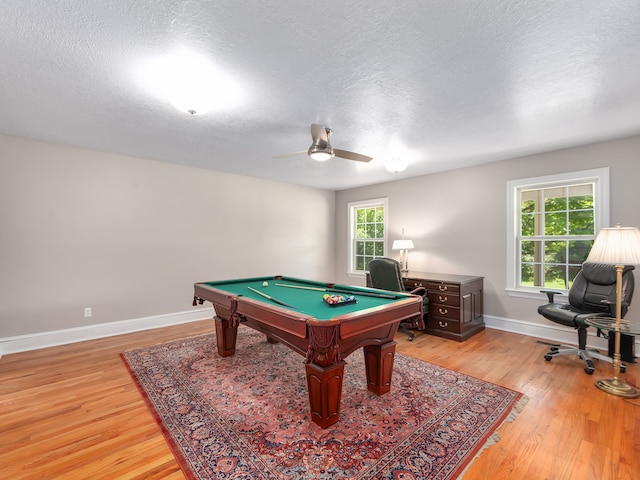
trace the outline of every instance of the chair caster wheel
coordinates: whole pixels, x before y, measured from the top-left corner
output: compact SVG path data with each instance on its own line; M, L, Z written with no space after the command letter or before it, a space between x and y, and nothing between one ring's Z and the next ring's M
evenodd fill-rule
M551 346L550 349L550 351L555 352L559 351L559 347L557 346Z
M591 375L593 374L595 369L592 367L587 367L583 370L589 375Z
M552 355L546 354L544 357L545 360L547 361L551 361L552 357L553 359Z
M620 371L621 373L625 373L626 369L626 365L622 364L620 366Z

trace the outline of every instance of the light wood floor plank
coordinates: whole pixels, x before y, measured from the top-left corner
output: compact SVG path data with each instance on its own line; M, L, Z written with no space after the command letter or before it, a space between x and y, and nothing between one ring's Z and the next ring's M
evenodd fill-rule
M205 320L178 326L4 356L0 361L0 463L3 477L14 479L92 478L164 479L177 480L184 478L155 421L145 404L120 357L120 353L129 349L212 332L213 321ZM500 440L482 451L466 473L465 480L539 480L639 480L640 473L640 400L627 400L606 394L595 387L595 379L612 377L611 365L596 361L596 372L592 377L585 374L578 358L562 357L546 362L543 357L548 347L529 337L488 329L462 343L418 333L412 343L399 334L397 351L522 392L530 399L514 423L505 423L499 430ZM629 365L623 379L636 385L640 371L638 365Z

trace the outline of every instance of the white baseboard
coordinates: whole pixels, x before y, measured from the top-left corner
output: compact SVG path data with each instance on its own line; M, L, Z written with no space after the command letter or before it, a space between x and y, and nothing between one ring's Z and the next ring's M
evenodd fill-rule
M24 335L12 337L0 338L0 358L6 354L15 353L90 340L163 327L196 321L213 317L213 310L209 308L201 308L199 309L127 320L59 330Z
M485 315L484 318L486 327L538 338L551 341L551 342L571 346L577 346L578 342L577 332L575 329L555 324L551 322L547 325L524 321ZM608 340L603 337L597 337L595 329L588 329L587 346L595 349L608 351ZM636 337L636 351L640 351L640 338Z
M0 358L6 354L15 353L84 341L152 329L207 319L213 317L213 312L211 308L200 309L155 316L46 332L12 337L0 338ZM545 325L537 323L486 315L484 317L486 327L538 338L565 345L577 345L577 334L575 329L554 324ZM589 329L588 347L608 351L608 344L606 339L596 336L595 329ZM640 339L636 339L636 351L640 351Z

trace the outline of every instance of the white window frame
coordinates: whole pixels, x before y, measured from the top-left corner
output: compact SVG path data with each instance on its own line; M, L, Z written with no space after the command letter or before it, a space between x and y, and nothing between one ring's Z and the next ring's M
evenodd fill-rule
M603 228L609 225L610 187L609 180L609 167L593 169L510 181L507 182L507 276L506 291L511 296L531 298L546 298L544 294L540 293L541 287L520 287L520 256L518 246L518 240L520 232L520 218L519 192L522 190L563 186L582 183L594 183L594 206L595 236ZM566 294L567 290L562 291Z
M384 245L384 251L383 256L387 256L388 248L388 230L389 226L388 205L388 197L379 198L359 201L349 202L347 206L348 208L348 236L347 273L348 277L363 278L366 272L355 270L355 236L356 210L363 208L369 208L383 206L385 214L383 239Z

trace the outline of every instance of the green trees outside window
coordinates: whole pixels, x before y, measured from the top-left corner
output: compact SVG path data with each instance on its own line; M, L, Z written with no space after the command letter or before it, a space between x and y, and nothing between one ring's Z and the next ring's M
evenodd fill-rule
M573 185L558 186L520 191L520 230L521 282L522 286L568 289L588 254L595 238L595 218L594 185L590 183Z
M369 262L374 258L384 256L385 221L385 207L381 205L379 206L371 206L355 209L355 215L354 262L356 271L366 271Z

